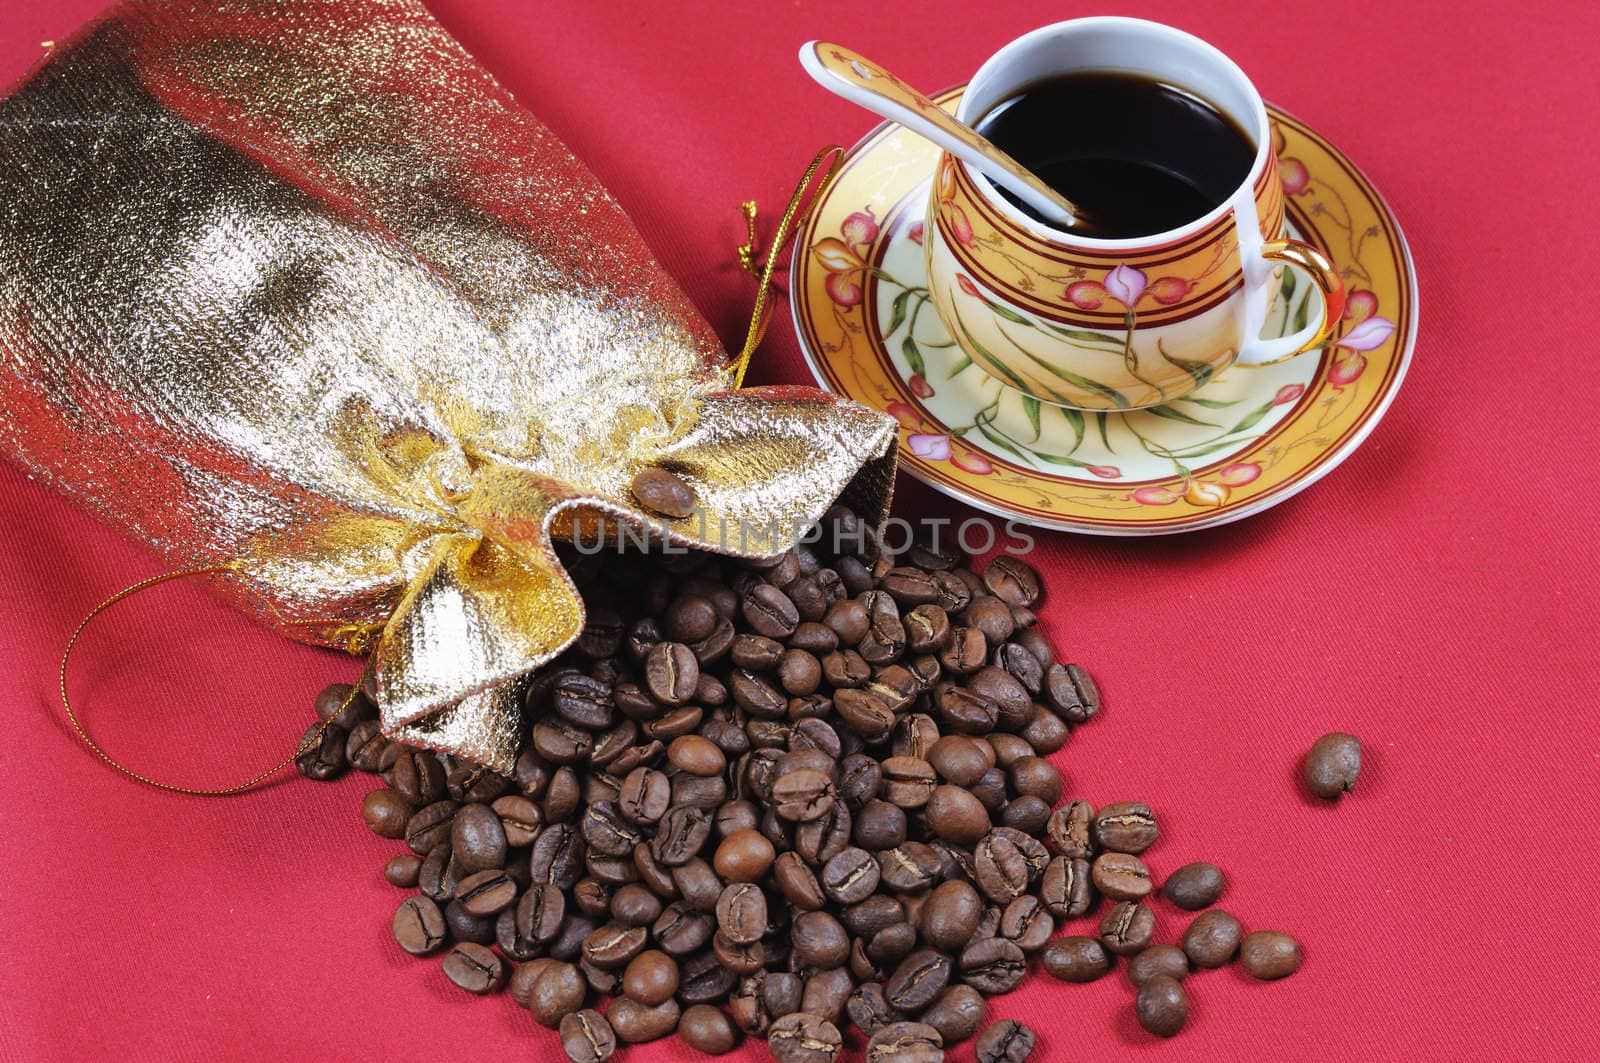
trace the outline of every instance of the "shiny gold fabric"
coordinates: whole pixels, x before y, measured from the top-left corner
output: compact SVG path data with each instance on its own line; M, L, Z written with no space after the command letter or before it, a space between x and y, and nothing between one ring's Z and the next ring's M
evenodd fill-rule
M60 48L0 104L0 451L183 568L243 558L239 575L218 580L226 599L284 633L317 644L376 649L384 726L390 733L508 770L523 738L518 679L562 650L583 626L582 604L550 544L603 516L654 528L661 538L739 556L768 556L847 488L868 518L882 517L892 480L895 430L883 416L805 387L727 391L723 354L709 329L592 175L478 66L417 3L399 0L149 0L125 4ZM657 522L634 509L626 485L645 464L668 466L695 484L704 514Z

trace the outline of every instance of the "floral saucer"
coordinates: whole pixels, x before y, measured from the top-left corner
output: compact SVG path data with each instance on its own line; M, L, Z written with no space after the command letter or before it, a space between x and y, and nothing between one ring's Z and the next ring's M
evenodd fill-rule
M823 387L894 416L902 427L901 467L933 487L991 513L1041 526L1106 535L1167 534L1222 524L1260 512L1304 489L1344 460L1374 428L1399 388L1415 342L1417 293L1412 263L1396 222L1369 182L1326 140L1283 111L1270 107L1292 234L1327 250L1341 266L1349 294L1343 322L1331 346L1274 366L1230 368L1199 390L1168 405L1123 413L1082 412L1038 403L985 374L954 344L929 300L922 245L924 212L938 149L896 125L881 126L854 147L798 238L790 281L791 303L803 353ZM1313 309L1310 286L1285 269L1263 335L1274 336L1300 329ZM941 106L954 111L962 86L936 96Z

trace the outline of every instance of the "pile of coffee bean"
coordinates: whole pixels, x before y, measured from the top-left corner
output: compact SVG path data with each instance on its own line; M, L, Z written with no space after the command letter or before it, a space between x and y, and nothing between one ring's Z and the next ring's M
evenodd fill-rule
M331 723L296 763L309 778L335 778L348 765L382 775L387 786L366 795L362 814L373 832L408 844L384 869L389 883L411 890L392 919L396 943L418 957L444 952L444 973L466 992L508 991L580 1063L608 1060L618 1046L677 1034L705 1053L729 1052L743 1036L763 1038L779 1063L832 1063L851 1024L864 1034L869 1063L925 1063L976 1034L979 1063L1022 1063L1035 1049L1034 1033L1011 1019L983 1026L986 997L1016 989L1035 954L1052 976L1084 982L1108 971L1112 955L1130 955L1140 1021L1155 1033L1176 1033L1187 1011L1180 977L1235 955L1258 977L1281 977L1299 964L1298 948L1284 935L1240 937L1238 922L1213 910L1196 920L1180 949L1152 944L1151 873L1138 856L1158 837L1155 815L1142 803L1061 803L1064 779L1046 758L1101 708L1097 685L1081 667L1061 661L1035 626L1040 578L1025 562L1001 553L976 573L962 553L927 542L891 552L848 509L834 507L820 539L761 565L702 554L622 552L564 558L587 604L587 627L571 648L529 682L529 739L511 777L383 738L370 693L332 685L317 698L318 717ZM1221 893L1221 872L1194 864L1169 876L1165 894L1180 907L1205 908ZM1053 937L1066 921L1089 916L1101 894L1110 902L1094 936Z

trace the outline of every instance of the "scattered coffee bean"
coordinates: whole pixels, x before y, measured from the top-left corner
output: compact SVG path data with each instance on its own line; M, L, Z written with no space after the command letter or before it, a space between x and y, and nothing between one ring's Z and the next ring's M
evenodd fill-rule
M1095 938L1084 936L1066 936L1047 942L1041 956L1041 965L1048 974L1062 981L1080 983L1096 980L1109 970L1111 961L1100 941Z
M1326 800L1334 800L1353 790L1361 769L1361 748L1359 740L1355 736L1341 732L1334 732L1322 736L1313 744L1305 759L1304 773L1307 786L1313 795Z
M678 1034L690 1047L710 1055L726 1054L737 1045L737 1033L732 1023L721 1009L707 1004L696 1004L683 1010L678 1026Z
M1198 861L1182 866L1167 877L1162 889L1164 896L1178 907L1187 910L1198 910L1209 906L1219 899L1225 884L1225 878L1220 869L1209 863Z
M1159 1037L1172 1037L1181 1030L1187 1018L1187 997L1181 984L1172 977L1158 973L1140 987L1136 998L1135 1009L1139 1023L1147 1031Z
M643 1043L665 1037L677 1028L681 1014L680 1006L672 999L654 1006L645 1005L627 996L613 998L606 1016L618 1040L628 1044Z
M1285 977L1298 970L1302 962L1302 954L1298 944L1291 936L1275 931L1254 931L1244 937L1240 944L1239 953L1241 964L1248 974L1260 980L1273 980Z
M866 1063L941 1063L944 1059L943 1038L939 1031L931 1025L920 1022L899 1021L884 1025L871 1035L867 1044L865 1057Z
M495 952L481 944L464 941L456 944L442 963L446 976L457 986L469 992L481 995L498 991L506 981L507 971L505 963Z
M1238 920L1222 909L1212 909L1204 912L1193 920L1182 936L1182 950L1197 968L1213 968L1222 966L1234 957L1240 948L1242 928Z
M979 1063L1022 1063L1030 1057L1034 1049L1036 1040L1033 1031L1016 1020L1005 1019L992 1024L979 1035L976 1044L976 1058Z
M1156 975L1163 975L1180 981L1189 974L1189 960L1183 949L1172 945L1162 944L1148 946L1129 960L1127 971L1130 981L1136 986L1142 986Z
M920 1021L936 1029L946 1045L953 1045L975 1035L987 1011L983 996L970 985L960 984L948 987L919 1017Z
M1154 843L1158 835L1158 828L1153 814L1146 804L1135 802L1118 802L1102 808L1094 818L1095 841L1101 849L1123 853L1135 854L1142 853Z
M1140 900L1151 892L1152 884L1147 867L1137 856L1119 852L1107 852L1096 858L1091 866L1091 880L1096 889L1103 895L1116 901Z
M603 1063L611 1058L617 1048L617 1038L608 1020L594 1009L585 1009L565 1016L558 1026L563 1049L571 1063Z
M410 954L419 956L426 955L442 947L448 941L444 917L437 904L428 897L418 895L409 898L400 905L393 918L393 935L400 947Z
M1103 917L1099 926L1100 939L1107 950L1116 954L1125 956L1135 954L1149 945L1154 931L1154 916L1149 908L1136 902L1126 901L1112 906Z

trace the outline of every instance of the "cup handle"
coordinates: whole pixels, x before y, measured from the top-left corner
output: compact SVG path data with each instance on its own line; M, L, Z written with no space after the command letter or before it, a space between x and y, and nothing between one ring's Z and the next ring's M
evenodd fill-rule
M1297 269L1308 276L1321 292L1323 307L1321 318L1292 334L1268 340L1253 338L1247 341L1236 359L1236 364L1256 366L1275 364L1324 345L1332 336L1343 313L1345 301L1345 281L1332 260L1320 249L1301 241L1287 240L1264 241L1258 253L1269 267L1277 262Z

